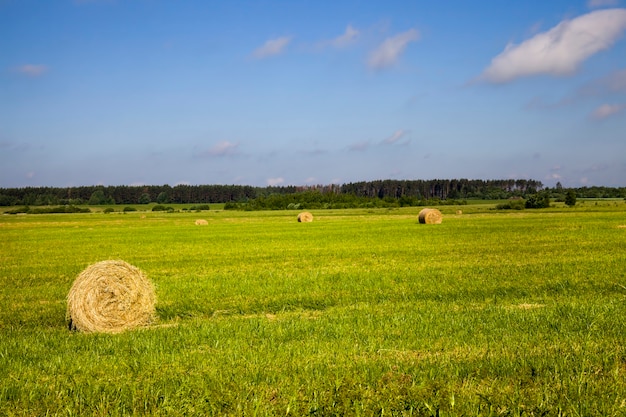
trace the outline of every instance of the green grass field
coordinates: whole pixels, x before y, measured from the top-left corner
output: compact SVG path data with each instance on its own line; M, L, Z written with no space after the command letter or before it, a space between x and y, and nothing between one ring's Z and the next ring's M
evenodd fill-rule
M249 212L220 211L160 213L147 212L0 216L0 416L211 415L261 415L568 416L626 416L626 204L622 201L598 202L586 201L573 208L497 212L484 205L442 207L444 222L440 225L419 225L416 218L420 208L316 211L314 223L297 223L295 211ZM159 323L149 328L114 335L70 333L65 322L65 299L75 277L88 265L106 259L122 259L142 269L156 285ZM208 226L193 225L198 218L207 219Z

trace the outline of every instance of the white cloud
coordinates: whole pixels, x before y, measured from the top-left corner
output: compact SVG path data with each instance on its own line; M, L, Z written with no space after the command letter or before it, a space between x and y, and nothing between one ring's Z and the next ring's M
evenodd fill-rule
M348 25L344 33L336 38L335 38L328 42L332 46L336 48L342 48L346 47L355 42L358 37L360 33L357 29L354 28L350 25Z
M548 174L547 179L552 180L559 180L563 179L562 175L561 175L557 173L553 173L549 175Z
M35 64L25 64L15 68L16 72L28 76L33 77L37 77L45 73L48 69L47 65Z
M619 4L619 0L588 0L587 5L590 8L596 8L607 7L616 6Z
M626 104L616 104L612 105L608 104L603 104L592 112L591 117L596 120L601 120L613 116L626 110Z
M223 156L228 156L233 155L237 152L239 144L226 141L222 141L203 153L204 155L216 157Z
M419 40L420 36L419 32L415 29L411 29L395 36L387 38L381 45L370 53L368 61L368 67L375 69L380 69L392 66L396 63L400 56L404 51L409 43Z
M348 147L348 150L353 151L364 151L370 147L370 142L365 140L364 141L360 141L352 144Z
M383 144L391 145L397 143L401 138L405 137L408 132L408 131L401 129L393 133L394 134L387 138L383 141Z
M581 63L593 55L612 46L626 29L626 9L605 9L591 12L571 20L565 20L546 32L540 33L518 45L509 44L502 53L492 59L490 66L483 72L482 76L485 80L495 83L505 83L521 77L545 74L560 76L570 74L578 68Z
M561 169L562 169L560 165L556 165L549 170L550 172L546 177L546 179L551 180L562 180L563 178L562 174L560 173Z
M268 186L277 186L284 183L285 182L284 178L280 177L276 177L278 178L268 178L267 181L266 180Z
M290 36L286 36L268 40L262 45L253 52L253 56L258 59L261 59L280 54L283 52L290 42L292 38Z

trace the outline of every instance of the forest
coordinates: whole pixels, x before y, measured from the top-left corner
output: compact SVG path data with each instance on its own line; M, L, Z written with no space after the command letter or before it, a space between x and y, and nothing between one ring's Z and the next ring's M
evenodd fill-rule
M599 187L565 188L558 182L555 188L545 187L540 181L529 179L479 180L461 179L393 180L389 179L342 184L294 186L279 186L257 187L245 185L184 185L101 186L0 188L0 206L101 205L122 205L155 203L162 204L195 204L228 203L226 208L237 208L260 209L274 208L276 202L280 202L280 206L306 203L321 207L338 206L370 205L379 206L385 202L408 206L419 205L423 202L437 200L443 204L471 199L498 200L513 198L528 198L539 193L563 202L567 191L573 190L577 198L626 198L626 188Z

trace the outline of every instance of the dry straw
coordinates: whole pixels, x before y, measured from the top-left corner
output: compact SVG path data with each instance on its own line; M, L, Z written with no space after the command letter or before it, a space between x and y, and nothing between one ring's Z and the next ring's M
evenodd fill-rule
M204 226L208 225L208 221L203 219L199 219L195 221L195 225L200 226Z
M313 220L313 215L309 212L303 212L297 215L299 216L297 218L298 222L312 222Z
M435 209L426 208L421 210L418 217L419 223L424 224L438 224L442 223L443 218L442 214L439 210Z
M156 319L155 306L156 297L153 285L141 270L121 260L107 260L89 266L78 275L67 297L67 317L70 329L85 332L96 332L115 333L134 328L148 325Z

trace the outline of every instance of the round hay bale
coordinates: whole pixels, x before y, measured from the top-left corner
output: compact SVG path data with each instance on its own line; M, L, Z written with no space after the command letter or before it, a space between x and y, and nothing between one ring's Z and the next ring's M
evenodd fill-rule
M461 210L457 210L456 213L458 215L462 215L463 213L463 211Z
M309 212L303 212L297 215L299 216L297 218L298 222L312 222L313 220L313 215Z
M438 224L442 223L442 214L439 210L435 209L426 208L421 210L418 217L419 223L424 224Z
M195 221L195 225L200 226L204 226L208 225L208 221L203 219L199 219Z
M151 282L141 270L121 260L107 260L89 266L78 275L73 284L67 298L67 310L66 317L69 321L69 329L85 332L96 332L115 333L134 328L148 325L156 319L155 307L156 297L154 288Z

